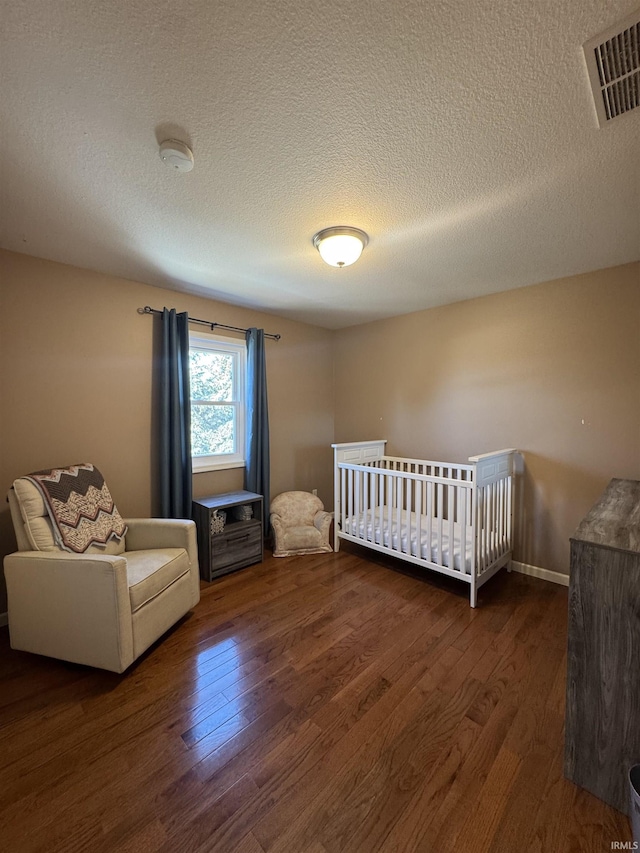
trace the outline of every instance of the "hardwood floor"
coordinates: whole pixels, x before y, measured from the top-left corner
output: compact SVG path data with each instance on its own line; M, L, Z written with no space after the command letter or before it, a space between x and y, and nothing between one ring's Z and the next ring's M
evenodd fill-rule
M122 677L9 650L7 629L0 630L0 847L13 853L33 851L219 851L223 853L383 853L497 851L604 851L631 837L627 818L562 778L567 589L519 575L502 573L481 590L478 610L469 609L466 589L430 574L428 581L374 561L363 551L273 560L203 586L201 604Z

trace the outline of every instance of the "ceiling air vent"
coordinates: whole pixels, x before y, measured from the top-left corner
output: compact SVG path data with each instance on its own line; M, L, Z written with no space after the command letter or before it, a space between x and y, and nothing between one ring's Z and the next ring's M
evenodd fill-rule
M602 34L584 44L583 49L591 83L599 125L603 127L610 121L640 106L640 9L631 16Z

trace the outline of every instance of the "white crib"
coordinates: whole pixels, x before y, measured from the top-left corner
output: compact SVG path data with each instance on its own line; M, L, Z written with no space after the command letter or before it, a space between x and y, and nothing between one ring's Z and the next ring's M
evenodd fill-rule
M509 563L512 551L513 478L515 449L508 449L469 458L469 465L384 456L386 440L333 444L335 465L334 476L334 549L338 551L341 538L447 575L469 584L471 608L476 606L478 589L501 568Z

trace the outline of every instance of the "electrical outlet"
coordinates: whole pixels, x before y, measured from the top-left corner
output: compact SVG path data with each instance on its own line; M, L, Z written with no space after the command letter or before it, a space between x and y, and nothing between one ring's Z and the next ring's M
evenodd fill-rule
M317 490L315 487L312 491L312 494L315 496L317 496Z

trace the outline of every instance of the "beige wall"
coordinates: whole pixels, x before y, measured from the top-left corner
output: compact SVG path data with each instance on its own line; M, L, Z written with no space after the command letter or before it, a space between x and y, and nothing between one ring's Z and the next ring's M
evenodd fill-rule
M569 536L612 477L640 479L640 264L631 264L342 330L336 334L336 441L388 438L390 451L399 455L464 462L469 455L514 446L524 453L526 467L519 506L515 560L561 572L568 572Z
M470 455L512 445L523 451L526 465L518 514L516 560L562 572L568 571L568 537L612 476L640 478L640 265L633 264L333 332L244 309L0 250L0 494L5 494L14 478L31 470L88 459L104 471L123 515L146 515L154 511L152 408L153 319L136 314L139 306L172 307L235 326L257 325L283 334L280 343L267 343L272 452L272 495L289 488L317 489L327 508L332 506L331 441L388 438L391 453L463 461ZM241 469L194 476L195 496L242 487ZM0 557L16 546L7 509L0 506ZM7 607L0 581L0 613Z
M12 253L0 252L0 495L5 495L14 478L34 470L86 460L94 462L103 472L123 516L149 515L153 511L155 496L152 456L152 357L155 320L135 312L143 305L175 307L194 316L243 327L254 325L282 334L280 342L267 341L272 495L287 489L317 489L321 498L330 506L332 492L333 388L332 333L322 329L204 299ZM242 469L194 475L194 495L199 496L242 487ZM0 502L0 551L2 556L16 548L7 505ZM6 610L5 585L0 581L0 612Z

